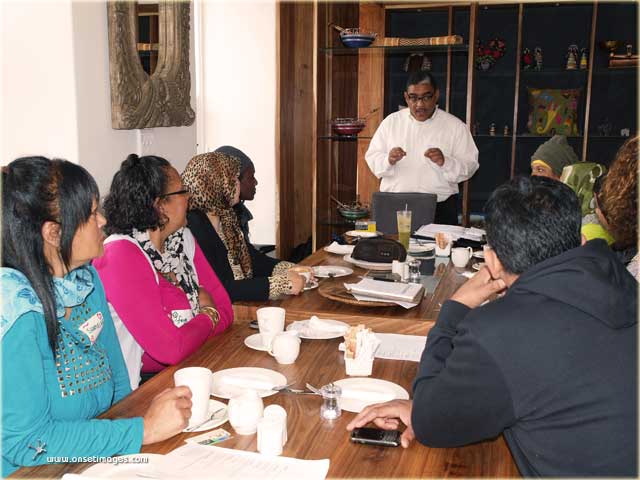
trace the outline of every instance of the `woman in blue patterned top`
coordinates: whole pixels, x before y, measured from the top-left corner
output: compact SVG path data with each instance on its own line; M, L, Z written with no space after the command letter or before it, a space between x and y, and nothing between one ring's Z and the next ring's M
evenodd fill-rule
M16 160L2 170L2 244L0 333L2 345L2 477L8 475L21 466L34 466L73 457L97 457L140 452L140 445L164 440L185 428L191 410L190 391L186 386L167 390L155 397L144 417L97 421L96 416L130 393L129 379L101 283L97 274L89 262L102 253L104 217L96 210L99 193L95 181L85 169L68 161L30 157Z

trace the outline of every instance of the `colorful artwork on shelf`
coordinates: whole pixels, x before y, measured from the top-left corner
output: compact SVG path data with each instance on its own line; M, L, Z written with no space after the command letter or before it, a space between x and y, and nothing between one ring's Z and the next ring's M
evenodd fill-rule
M574 136L578 135L578 101L580 97L581 89L550 89L528 88L529 94L529 102L530 108L528 125L530 133L534 135L552 135L557 134L569 136Z
M499 59L504 56L506 49L506 45L505 41L497 37L489 41L489 42L486 46L478 39L476 48L477 56L475 61L476 65L476 68L482 71L486 71L492 68Z

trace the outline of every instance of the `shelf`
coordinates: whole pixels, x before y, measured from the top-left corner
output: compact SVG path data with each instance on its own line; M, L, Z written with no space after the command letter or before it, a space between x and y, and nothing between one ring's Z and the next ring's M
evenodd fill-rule
M588 73L589 69L582 69L568 70L565 68L545 68L539 71L535 70L521 70L521 74L526 75L534 75L555 74L564 73L572 75L584 74Z
M417 52L440 53L447 53L451 48L451 52L468 52L468 45L464 44L459 44L457 45L442 45L402 46L372 46L360 48L332 47L319 48L319 51L323 53L341 55L358 54L360 50L364 51L368 50L373 51L383 51L386 53L404 53Z
M359 139L370 139L373 137L369 136L347 135L333 135L331 136L318 136L318 139L328 140L343 141L356 141Z

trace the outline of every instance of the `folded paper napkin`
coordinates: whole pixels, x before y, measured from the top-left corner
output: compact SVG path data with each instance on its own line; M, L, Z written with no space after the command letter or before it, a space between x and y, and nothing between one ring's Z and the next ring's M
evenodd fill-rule
M341 397L346 398L360 400L375 403L380 403L392 400L396 397L392 392L382 392L370 390L361 389L350 387L352 388L342 388L342 392Z
M355 246L353 245L341 245L334 241L330 245L326 247L326 250L330 252L331 253L343 255L352 253Z
M312 316L308 322L308 327L315 331L319 331L329 333L344 334L348 330L348 326L334 324L325 320L320 319L316 316Z
M251 389L261 391L267 390L271 390L275 386L273 383L259 378L242 376L227 376L220 379L220 383L224 386L228 386L239 387L246 389Z

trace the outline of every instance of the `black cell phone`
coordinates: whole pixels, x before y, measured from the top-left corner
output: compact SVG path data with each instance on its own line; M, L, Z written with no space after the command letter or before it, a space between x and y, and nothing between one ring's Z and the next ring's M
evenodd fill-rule
M385 430L374 428L357 428L352 431L350 439L355 443L367 444L381 446L397 447L401 445L400 439L401 433L396 430Z
M255 329L259 329L258 321L256 320L254 320L249 323L249 327Z

